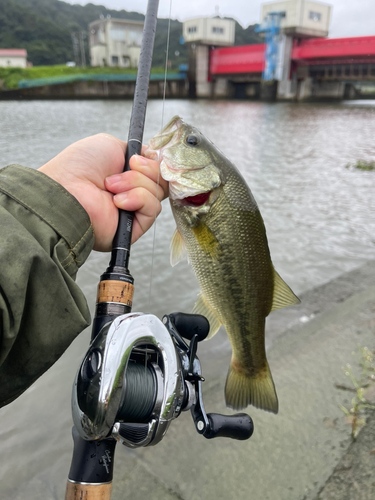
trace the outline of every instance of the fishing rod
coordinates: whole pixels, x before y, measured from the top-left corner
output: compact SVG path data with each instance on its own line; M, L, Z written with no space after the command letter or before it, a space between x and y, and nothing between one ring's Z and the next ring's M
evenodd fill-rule
M197 432L207 438L224 437L241 440L248 439L253 433L252 419L245 413L228 416L205 412L202 396L202 369L197 353L198 343L207 337L210 327L207 319L203 316L180 313L165 315L162 321L152 314L131 313L135 281L128 270L134 213L120 210L118 225L113 242L109 266L100 278L90 346L76 375L72 393L73 436L74 446L72 461L67 483L65 500L94 499L109 500L111 495L115 447L118 441L127 447L134 448L155 445L164 437L172 420L178 417L182 412L190 409ZM145 20L125 161L124 171L129 170L129 161L132 156L141 152L159 0L149 0Z
M91 340L95 340L105 324L111 324L116 317L131 312L134 289L134 280L128 269L134 216L134 212L119 210L118 226L113 240L110 263L105 272L101 275L98 287L95 315L93 322ZM78 433L76 424L73 429L74 451L67 484L65 499L70 500L85 498L95 498L110 499L113 471L113 461L116 442L113 438L91 441ZM124 171L130 170L129 161L132 156L141 152L152 60L159 0L149 0L145 17L137 75L125 157ZM82 378L90 383L92 376L100 369L101 361L101 355L99 350L94 350L85 356L83 364L86 371ZM78 417L79 427L83 419ZM74 417L74 402L73 404L73 421ZM73 401L75 392L73 387Z

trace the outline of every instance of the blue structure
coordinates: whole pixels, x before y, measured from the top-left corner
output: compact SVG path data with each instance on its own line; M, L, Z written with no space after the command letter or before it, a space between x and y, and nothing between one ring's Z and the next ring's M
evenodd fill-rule
M266 52L265 53L265 68L262 75L262 80L269 81L275 80L279 48L280 36L279 38L281 19L286 16L284 12L272 12L267 15L266 21L263 24L256 27L255 31L259 33L265 33Z

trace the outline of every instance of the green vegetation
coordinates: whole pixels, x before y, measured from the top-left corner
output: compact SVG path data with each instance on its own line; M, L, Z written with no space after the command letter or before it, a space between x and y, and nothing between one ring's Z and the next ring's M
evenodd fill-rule
M43 66L64 64L68 61L74 61L72 34L84 33L86 60L89 61L87 32L89 23L97 20L100 16L144 21L144 15L134 12L112 10L100 5L89 3L85 5L71 4L58 0L1 0L0 15L0 48L25 48L28 53L28 59L35 66ZM181 45L180 40L182 33L182 23L176 20L171 20L171 25L169 55L170 68L175 69L182 63L187 63L187 45ZM158 19L154 48L153 65L164 67L167 31L169 19ZM236 21L235 36L235 45L259 43L263 40L254 31L254 25L244 29Z
M343 369L345 375L350 379L353 387L349 387L337 385L338 388L350 391L355 393L349 409L342 405L340 407L345 414L347 421L351 426L352 431L351 434L355 440L360 430L365 424L365 412L369 410L375 411L375 405L370 402L374 398L375 384L375 352L370 351L367 347L359 347L357 352L352 354L356 356L360 370L360 374L355 374L353 369L349 363Z
M347 168L353 167L354 168L365 171L370 171L375 170L375 161L371 161L359 160L353 165L347 165Z
M14 89L18 87L18 81L26 79L31 79L55 77L70 75L87 74L117 74L121 73L128 74L135 74L137 69L107 68L109 67L99 68L68 67L65 65L58 65L56 66L41 66L26 68L0 68L0 90L2 81L5 89ZM165 71L161 68L153 68L152 73L162 73Z

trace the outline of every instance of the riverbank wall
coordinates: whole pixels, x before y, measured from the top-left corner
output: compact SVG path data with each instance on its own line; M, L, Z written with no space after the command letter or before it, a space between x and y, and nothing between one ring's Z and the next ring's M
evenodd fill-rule
M375 93L362 93L355 85L338 82L314 82L309 80L299 83L297 89L293 92L280 91L279 82L244 81L217 79L207 83L205 87L197 86L186 77L182 75L172 75L166 80L165 91L165 98L170 99L183 99L187 98L200 99L225 100L229 99L238 100L314 102L323 101L334 101L356 99L375 99ZM89 79L64 82L49 82L47 78L41 82L30 80L20 83L20 87L12 90L0 89L0 100L23 100L66 99L133 99L135 87L135 77L130 80L109 80L105 78L93 80ZM150 81L149 92L149 98L160 99L164 97L164 78L160 77Z
M54 79L30 80L19 83L19 88L11 90L4 90L0 91L0 100L8 100L27 99L31 100L56 99L133 99L135 88L136 77L124 79L118 78L108 79L106 75L100 75L102 78L91 79L87 78L75 81L58 81L48 81ZM149 98L163 98L164 94L164 86L166 98L184 98L188 97L188 82L182 75L170 75L164 84L164 75L157 75L159 78L151 78L149 86Z

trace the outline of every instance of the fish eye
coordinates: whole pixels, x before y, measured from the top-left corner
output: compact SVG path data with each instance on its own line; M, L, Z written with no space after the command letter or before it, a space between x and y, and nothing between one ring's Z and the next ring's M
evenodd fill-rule
M193 134L189 134L187 138L186 137L186 142L188 145L195 146L199 144L199 140L197 136Z

